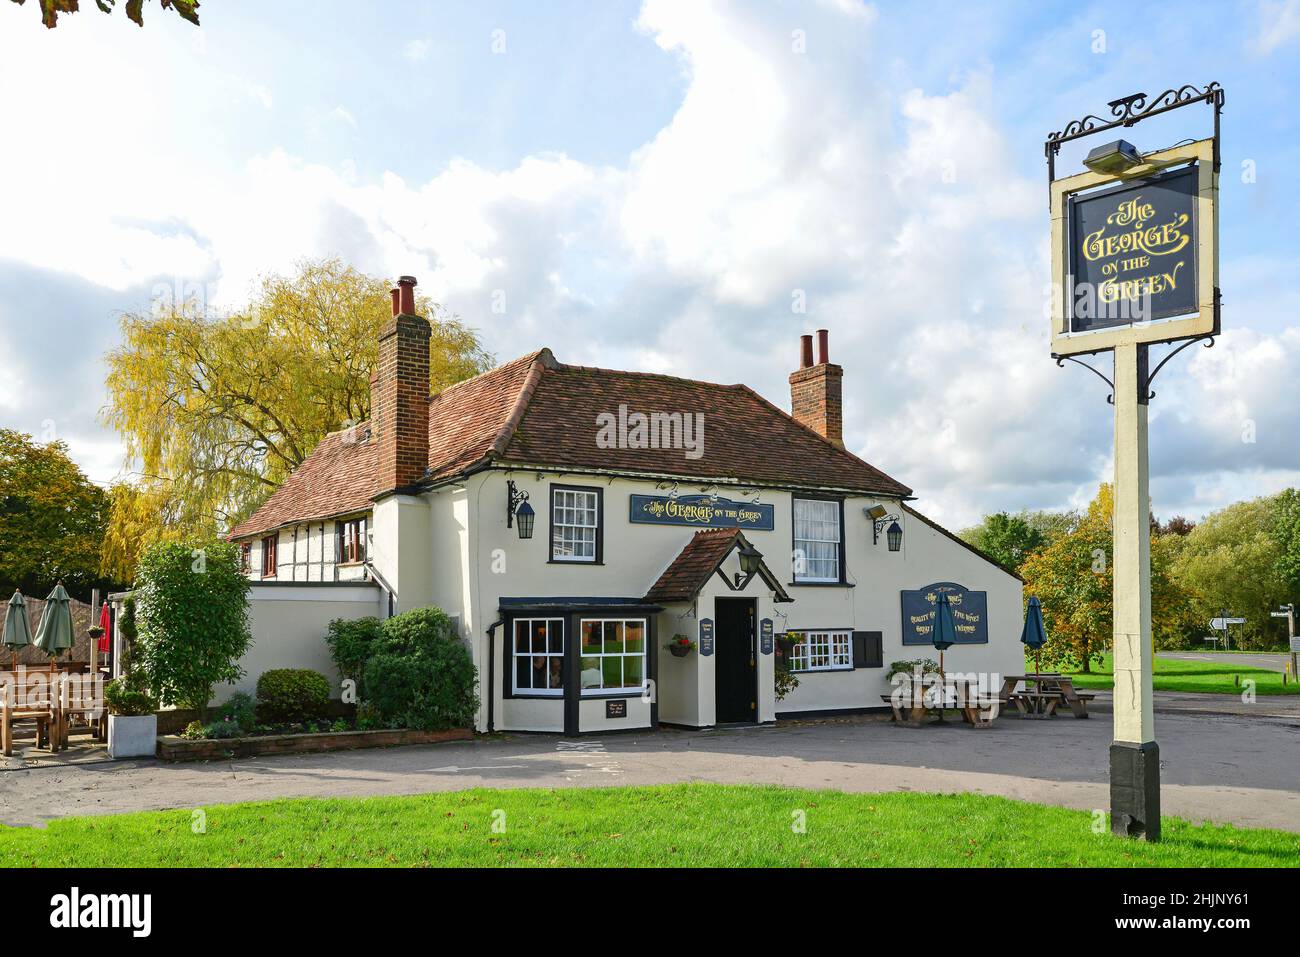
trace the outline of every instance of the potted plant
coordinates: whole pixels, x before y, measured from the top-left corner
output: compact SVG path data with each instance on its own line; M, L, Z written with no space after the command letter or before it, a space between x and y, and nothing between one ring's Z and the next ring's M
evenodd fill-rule
M696 643L684 634L679 633L673 635L669 642L664 647L675 657L686 657L690 652L696 648Z
M111 758L152 757L156 752L157 726L156 701L128 675L109 682L105 689L105 696L108 707L108 753Z

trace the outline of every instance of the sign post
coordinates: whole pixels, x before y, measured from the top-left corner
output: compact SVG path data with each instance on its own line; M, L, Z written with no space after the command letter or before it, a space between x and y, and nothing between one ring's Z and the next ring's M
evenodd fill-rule
M1112 833L1154 841L1160 838L1159 752L1153 719L1148 412L1152 381L1169 358L1196 341L1210 346L1220 329L1217 244L1219 121L1224 98L1222 87L1213 82L1203 89L1186 85L1150 99L1142 92L1110 102L1110 120L1090 114L1049 135L1045 143L1051 204L1053 280L1051 346L1058 367L1068 360L1084 366L1111 386L1114 409L1113 618L1114 728L1109 758ZM1093 149L1084 161L1088 171L1056 179L1056 158L1064 144L1111 130L1116 137L1146 119L1197 102L1213 108L1214 136L1145 154L1122 138ZM1113 353L1113 380L1077 356ZM1152 369L1149 363L1150 345L1178 342Z

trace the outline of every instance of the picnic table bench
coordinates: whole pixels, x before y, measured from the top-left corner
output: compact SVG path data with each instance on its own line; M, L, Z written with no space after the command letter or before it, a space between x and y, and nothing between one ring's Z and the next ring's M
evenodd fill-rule
M944 709L957 709L965 723L978 728L990 727L998 712L1000 702L996 697L980 697L977 682L948 680L940 691L937 685L928 685L918 689L909 682L907 687L899 687L894 693L881 695L882 701L890 705L894 723L916 727L923 725L927 714L936 714L942 721Z
M1058 673L1041 673L1025 675L1006 675L998 699L1004 704L1012 704L1023 717L1042 718L1055 716L1062 703L1067 706L1075 718L1088 718L1087 703L1096 697L1095 692L1078 691L1073 685L1071 679ZM1023 691L1016 690L1020 683L1026 684Z

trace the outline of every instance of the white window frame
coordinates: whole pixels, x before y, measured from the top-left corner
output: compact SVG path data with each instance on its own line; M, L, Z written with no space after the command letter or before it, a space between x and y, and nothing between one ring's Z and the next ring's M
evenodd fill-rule
M579 686L581 695L587 696L638 695L643 693L647 676L646 671L648 659L649 633L648 620L644 618L592 617L580 619L576 639L578 643L577 652L579 659ZM604 670L604 658L641 658L641 683L634 687L621 686L616 688L607 688L603 686ZM642 649L640 653L616 652L604 652L603 647L603 625L610 622L621 623L624 627L624 650L626 646L626 625L631 624L640 624L642 632ZM596 654L588 654L581 643L588 623L602 622L602 651ZM600 687L582 687L582 660L592 658L600 658L599 670L602 683Z
M794 647L789 668L790 672L853 671L853 632L849 629L796 629L795 632L801 636L801 641ZM814 664L815 660L822 662Z
M794 497L792 505L792 529L795 563L793 579L795 583L829 583L838 584L843 581L843 569L841 565L843 549L843 512L842 503L836 500ZM833 539L817 538L798 538L800 503L827 506L831 507L835 516L836 534ZM808 571L813 560L806 545L815 544L834 544L835 575L831 577L812 576ZM804 572L799 572L799 557L802 553Z
M518 658L527 658L530 670L533 657L543 657L547 659L544 671L549 680L551 658L559 658L562 680L564 671L565 619L561 617L520 617L512 620L510 635L511 665L511 683L512 693L517 697L562 697L564 692L563 687L555 688L519 688L518 683ZM531 647L532 625L539 622L547 623L546 650L541 653L534 652ZM529 650L524 653L519 652L517 644L518 638L518 629L521 624L527 626L529 638ZM550 642L551 636L557 627L560 635L560 649L557 653L550 650Z
M601 493L599 489L556 487L551 489L551 561L596 564L600 556L600 545L602 509ZM588 529L592 529L591 554L564 554L560 552L562 529ZM572 510L591 511L593 518L592 524L562 523L558 520L561 508ZM574 499L570 500L571 504L561 506L556 498L565 495L576 497L581 496L590 497L590 508L573 504Z

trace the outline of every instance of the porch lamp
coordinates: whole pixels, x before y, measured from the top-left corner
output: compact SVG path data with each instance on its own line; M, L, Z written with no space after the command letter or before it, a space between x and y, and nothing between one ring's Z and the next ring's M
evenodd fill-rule
M738 552L738 556L741 572L736 574L736 590L742 590L759 571L762 561L762 554L746 541Z
M528 502L528 492L517 490L514 480L507 480L507 528L512 527L515 518L518 518L518 534L520 539L528 539L532 537L535 519L535 511Z
M901 549L902 529L896 519L889 527L886 532L889 552L897 552Z

